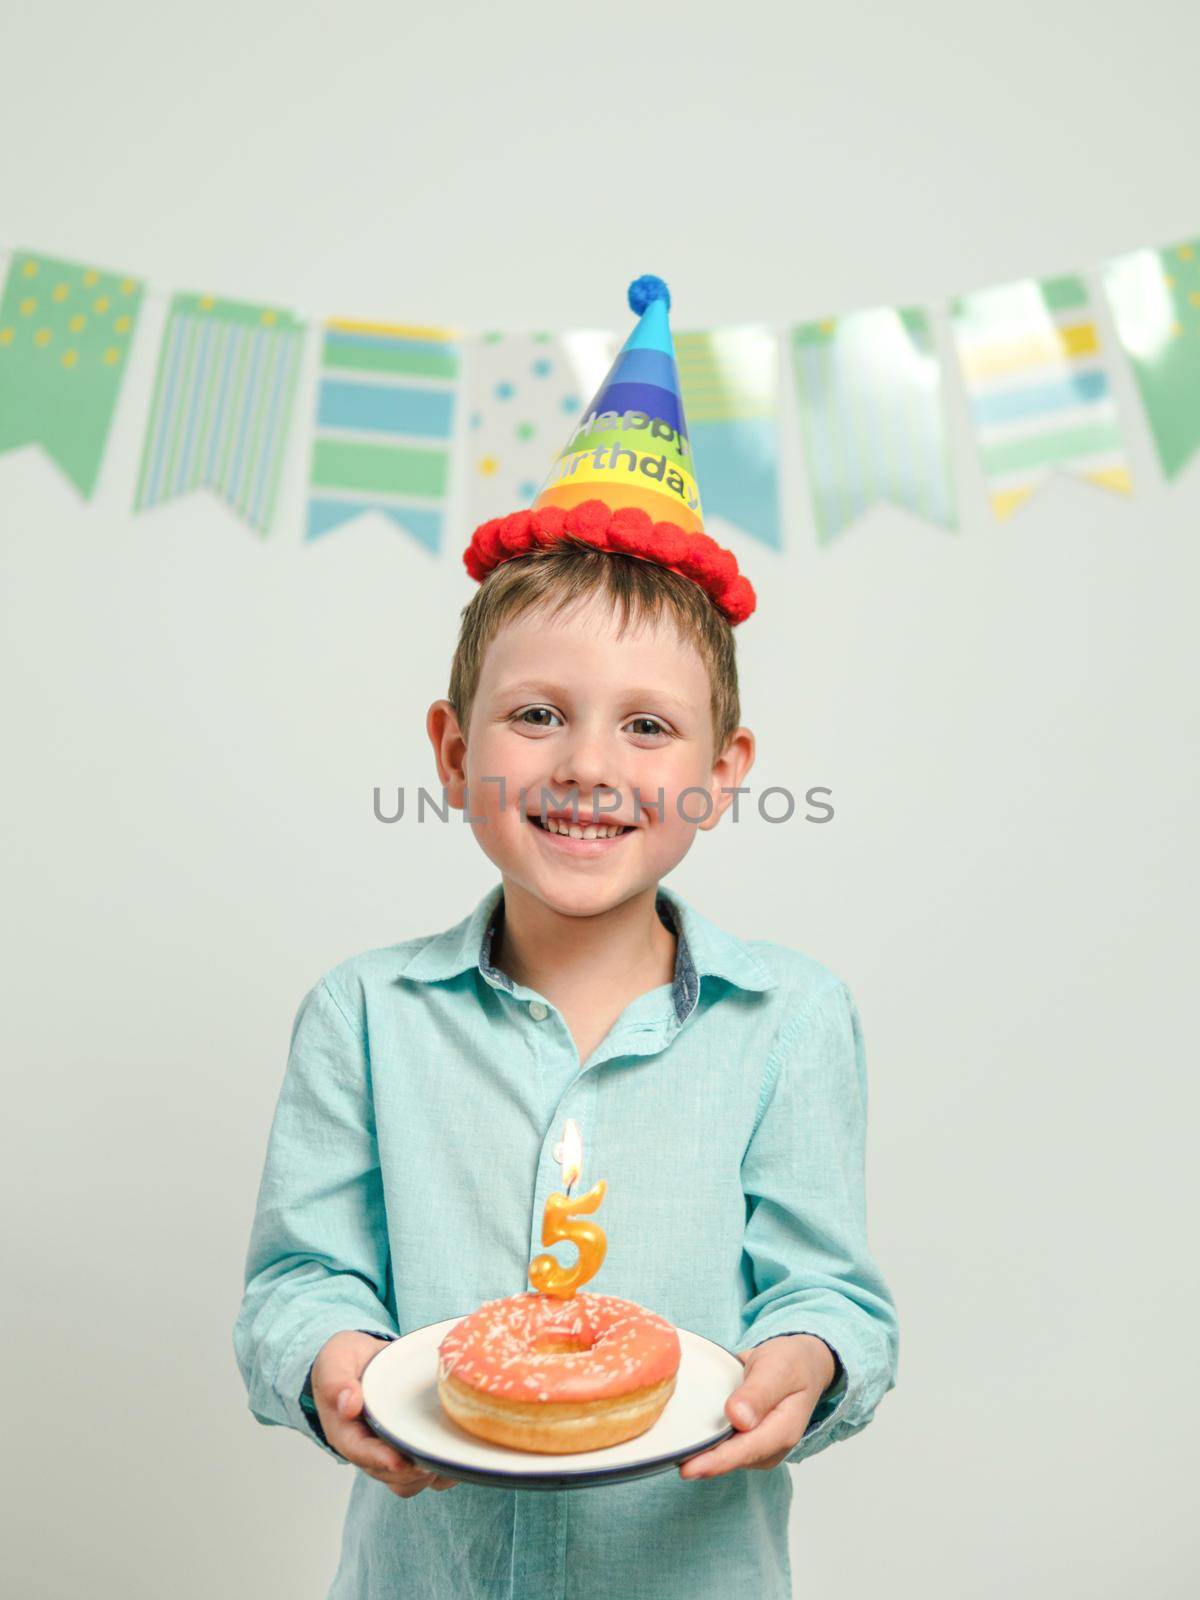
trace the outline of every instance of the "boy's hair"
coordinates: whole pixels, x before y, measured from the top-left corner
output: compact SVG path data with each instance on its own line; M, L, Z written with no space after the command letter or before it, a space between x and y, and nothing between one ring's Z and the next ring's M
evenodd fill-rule
M735 644L731 625L695 581L651 561L620 552L607 551L569 535L501 563L489 573L462 613L459 637L452 662L448 696L466 738L485 652L503 624L537 608L554 615L597 594L607 596L619 617L618 636L624 633L631 620L656 622L665 614L673 621L681 638L695 646L707 668L711 691L711 711L715 760L741 722Z

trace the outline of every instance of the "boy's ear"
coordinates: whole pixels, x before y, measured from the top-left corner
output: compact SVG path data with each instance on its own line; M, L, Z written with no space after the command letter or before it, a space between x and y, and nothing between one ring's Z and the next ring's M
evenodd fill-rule
M734 731L729 741L714 763L710 792L713 804L710 815L697 826L706 830L715 827L723 814L737 796L732 792L741 786L755 759L756 747L753 732L747 727L741 726Z
M448 699L439 699L432 704L427 714L426 728L433 750L439 778L445 790L447 801L456 809L463 808L466 783L466 742L461 730L456 712Z

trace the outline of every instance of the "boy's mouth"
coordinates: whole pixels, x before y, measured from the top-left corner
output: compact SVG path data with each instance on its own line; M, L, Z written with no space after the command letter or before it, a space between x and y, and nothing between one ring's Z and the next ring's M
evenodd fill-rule
M633 825L610 822L586 822L548 816L544 818L537 812L528 813L528 819L538 831L563 841L597 844L612 842L636 830Z

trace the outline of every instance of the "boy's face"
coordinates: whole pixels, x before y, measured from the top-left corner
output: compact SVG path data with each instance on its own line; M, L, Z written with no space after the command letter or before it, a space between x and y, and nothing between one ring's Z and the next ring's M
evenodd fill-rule
M451 802L461 807L465 780L475 838L504 876L563 913L586 915L605 910L660 881L687 852L698 828L712 828L731 799L720 788L737 786L753 761L753 734L740 727L724 752L714 752L709 677L696 648L680 639L670 619L616 635L616 620L604 598L596 596L564 615L525 614L500 630L484 657L465 746L448 701L431 707L428 726ZM566 810L564 825L627 825L618 836L575 839L543 830L536 817Z

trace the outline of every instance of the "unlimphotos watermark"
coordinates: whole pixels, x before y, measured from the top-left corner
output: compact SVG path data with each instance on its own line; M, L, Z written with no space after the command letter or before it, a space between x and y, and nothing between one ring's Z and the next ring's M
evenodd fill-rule
M543 785L537 792L520 787L514 808L523 822L552 817L580 826L622 824L635 827L645 818L659 822L668 807L662 786L649 801L635 786L629 808L620 790L600 785L592 803L583 801L577 789L559 796ZM451 806L448 788L442 784L440 802L424 785L418 789L415 820L420 825L432 819L446 823L454 810L467 824L486 825L493 814L472 815L469 785L464 787L462 807ZM774 825L795 819L798 798L787 786L773 785L758 791L753 806L755 816ZM710 819L717 805L711 792L701 785L681 789L673 799L678 819L696 826ZM832 789L816 785L804 791L803 802L809 809L798 820L821 824L830 822L835 814L833 804L819 796L832 797ZM406 812L406 787L398 785L385 813L382 788L373 789L374 819L390 825L402 821ZM750 786L720 787L718 794L732 796L726 813L734 824L742 820L741 797L754 793ZM508 810L508 780L504 775L482 778L481 783L497 785L498 811Z

